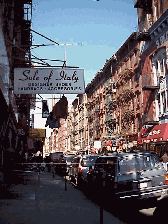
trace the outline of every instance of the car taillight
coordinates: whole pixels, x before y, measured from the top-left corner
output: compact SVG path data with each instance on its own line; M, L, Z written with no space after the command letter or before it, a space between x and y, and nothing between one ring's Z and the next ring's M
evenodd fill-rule
M83 169L79 168L79 174L82 175L82 170Z
M168 185L168 175L165 175L165 184Z
M117 188L118 187L118 183L116 181L114 184L114 188Z
M114 186L115 192L118 192L118 188L117 190L118 187L118 183L116 182L114 182Z

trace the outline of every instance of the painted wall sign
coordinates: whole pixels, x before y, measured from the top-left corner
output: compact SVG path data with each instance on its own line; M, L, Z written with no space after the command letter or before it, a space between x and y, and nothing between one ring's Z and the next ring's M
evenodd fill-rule
M34 68L15 68L14 71L14 93L17 94L54 94L52 93L59 94L81 94L85 93L84 76L84 69L80 69L52 68L42 68L38 69Z

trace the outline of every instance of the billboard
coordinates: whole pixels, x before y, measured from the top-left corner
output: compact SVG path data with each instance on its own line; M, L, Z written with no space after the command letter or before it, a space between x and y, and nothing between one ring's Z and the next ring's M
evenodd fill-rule
M84 76L84 69L80 69L58 68L38 68L40 69L34 68L15 68L14 71L14 94L81 94L85 93Z

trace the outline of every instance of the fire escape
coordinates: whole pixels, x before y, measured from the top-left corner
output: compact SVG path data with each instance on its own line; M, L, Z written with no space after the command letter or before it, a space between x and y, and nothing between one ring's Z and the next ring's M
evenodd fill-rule
M131 127L132 123L135 123L134 118L135 120L135 117L133 105L131 102L134 96L134 92L132 88L130 88L129 81L131 77L133 74L133 72L131 68L127 68L119 74L118 83L117 103L120 113L120 125L121 135L125 137L125 133L133 134L131 132Z
M105 102L107 115L105 121L105 122L107 129L107 139L111 139L114 134L116 127L117 120L114 116L113 112L116 108L117 106L116 97L115 99L116 93L116 87L115 83L111 83L111 81L106 83L105 82L106 94L106 100Z
M146 41L151 39L150 35L149 34L148 30L151 26L153 22L152 17L152 0L134 0L134 8L139 8L143 9L146 13L146 17L141 18L141 19L138 24L138 28L137 35L136 34L137 41Z
M14 38L14 45L12 51L13 56L14 68L20 68L31 67L31 55L30 51L32 43L32 38L30 30L31 26L32 12L32 0L24 0L17 5L17 7L15 4L15 12L16 18L14 22L15 22ZM19 116L19 120L18 129L24 129L26 130L28 136L28 132L30 124L30 109L34 108L35 106L35 95L25 94L18 94L14 96L16 96L16 100L18 107Z
M94 111L93 109L94 107L92 99L88 100L88 101L86 105L87 111L88 124L89 136L90 142L94 141L93 140L93 125L94 115Z

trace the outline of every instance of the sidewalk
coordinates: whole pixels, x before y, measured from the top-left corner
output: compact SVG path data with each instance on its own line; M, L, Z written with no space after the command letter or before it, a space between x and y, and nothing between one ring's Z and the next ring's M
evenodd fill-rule
M65 224L69 223L78 224L87 224L85 223L100 224L100 210L99 206L95 204L91 201L79 190L70 185L67 180L67 188L65 192L65 179L57 175L53 178L52 173L44 172L39 175L36 173L29 173L29 178L25 179L23 184L11 185L10 192L16 196L15 199L0 199L0 223L7 224L29 224L27 223L36 224L56 224ZM105 211L103 213L103 224L119 224L123 223L116 218L111 214Z

